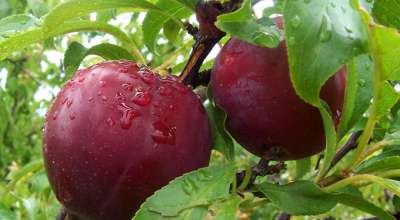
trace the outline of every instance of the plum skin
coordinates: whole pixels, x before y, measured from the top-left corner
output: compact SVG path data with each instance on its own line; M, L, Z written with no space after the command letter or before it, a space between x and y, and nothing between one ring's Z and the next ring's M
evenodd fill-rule
M276 48L259 47L237 39L233 38L224 46L217 57L212 70L211 83L216 103L227 113L226 127L233 137L247 150L260 157L270 160L291 160L304 158L315 154L323 150L325 146L325 141L323 123L318 109L306 103L298 97L291 83L288 64L287 50L283 42ZM342 68L327 81L321 90L320 97L327 102L333 115L333 119L336 125L339 121L342 110L346 84L346 69Z
M129 220L144 200L154 192L176 177L188 172L208 165L211 152L211 132L207 116L203 107L197 96L177 78L170 76L163 79L146 68L129 61L107 61L79 71L75 75L64 87L57 97L46 117L44 133L44 146L43 151L46 171L53 190L59 200L66 208L68 213L75 215L81 220Z

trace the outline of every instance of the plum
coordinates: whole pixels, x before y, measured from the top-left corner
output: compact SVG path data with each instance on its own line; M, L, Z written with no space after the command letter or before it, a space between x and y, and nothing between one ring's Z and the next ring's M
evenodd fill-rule
M129 220L146 198L176 177L188 172L208 165L211 152L211 130L206 113L197 96L175 76L161 77L144 66L140 66L130 61L106 61L78 71L59 93L46 117L44 133L44 147L43 151L46 171L57 198L66 208L67 212L81 220Z
M290 80L287 51L283 42L276 48L259 47L237 39L233 38L224 46L217 57L212 70L211 82L216 102L227 114L226 127L232 135L244 148L258 156L271 160L285 160L300 159L317 153L323 150L325 146L324 130L322 120L318 109L306 103L297 96ZM320 97L327 102L333 115L333 120L338 123L342 111L346 80L346 70L344 66L327 81L321 90Z

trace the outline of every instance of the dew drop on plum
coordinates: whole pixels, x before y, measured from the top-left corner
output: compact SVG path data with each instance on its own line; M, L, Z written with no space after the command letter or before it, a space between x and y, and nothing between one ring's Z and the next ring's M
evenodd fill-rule
M58 115L58 111L55 111L52 116L52 119L55 120L57 119Z
M172 127L169 127L162 122L160 121L156 121L158 122L153 123L154 132L151 135L151 136L154 141L155 142L161 144L167 144L171 145L175 144L175 139L176 137L175 132L176 128Z
M106 122L107 122L108 125L112 127L112 125L113 127L115 123L112 119L112 118L109 117Z
M122 88L126 91L132 92L134 87L133 86L131 83L124 83L123 85L122 83Z
M106 83L105 81L101 80L100 79L99 83L101 87L105 87Z
M118 107L119 109L122 113L122 117L120 118L120 122L121 128L125 129L129 129L132 125L133 120L141 114L135 109L133 107L129 106L125 103L121 103Z
M160 94L160 95L165 96L170 96L173 92L171 87L166 85L167 86L160 86L158 89L158 90Z
M145 106L149 104L152 98L151 94L147 93L149 92L136 91L135 95L132 97L131 101L134 103L138 105Z
M145 82L147 84L151 84L155 83L156 80L156 76L152 73L147 70L141 70L139 71L138 72L138 73L140 76L143 82Z

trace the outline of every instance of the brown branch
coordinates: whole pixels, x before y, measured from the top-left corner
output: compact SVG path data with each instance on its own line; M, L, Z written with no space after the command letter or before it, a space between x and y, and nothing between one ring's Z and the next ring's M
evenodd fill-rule
M275 174L279 174L282 170L286 169L286 165L282 162L278 162L277 164L273 165L269 165L270 160L260 159L259 163L256 166L252 167L252 170L250 179L249 183L246 188L251 188L249 187L253 186L255 181L258 176L263 176ZM239 185L244 181L245 175L245 171L241 171L236 174L236 177L237 185Z
M231 12L237 9L241 5L242 0L232 0L228 2L222 3L218 1L206 1L208 2L200 1L196 6L196 16L199 23L199 28L197 28L188 23L185 23L186 29L195 39L192 51L186 64L180 76L181 80L186 84L195 87L203 83L197 81L200 79L197 76L199 73L200 68L203 63L205 59L211 51L214 46L218 43L221 38L225 36L225 33L218 29L214 24L218 16L222 14Z
M344 146L337 152L332 161L329 168L328 167L328 172L342 159L351 151L357 147L358 139L361 136L362 132L363 131L357 131L355 132L354 132Z

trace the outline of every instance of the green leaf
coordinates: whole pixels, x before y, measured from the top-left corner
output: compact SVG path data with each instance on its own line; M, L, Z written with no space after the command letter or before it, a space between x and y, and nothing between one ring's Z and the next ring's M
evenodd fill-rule
M362 117L363 113L367 110L369 105L372 98L372 81L373 72L372 61L369 56L364 54L356 57L349 62L347 66L347 75L345 100L342 114L341 119L338 130L338 135L340 140Z
M176 217L176 219L190 219L188 218L181 218L181 215L192 215L192 212L198 213L200 216L203 212L205 207L209 206L210 202L220 199L228 198L230 185L233 180L235 172L235 166L232 164L223 165L210 167L200 169L183 175L170 182L169 184L158 191L152 196L147 199L145 203L142 204L141 209L135 214L134 220L161 219L169 217Z
M291 77L296 93L307 102L315 106L320 106L319 92L323 84L344 64L353 57L362 53L366 50L366 35L360 15L352 5L351 1L347 0L338 0L334 2L328 1L286 1L284 9L284 18L286 42L288 47L289 62Z
M27 2L29 7L32 11L35 16L40 17L44 15L48 12L48 8L47 3L43 0L28 0Z
M373 53L379 56L379 61L377 64L379 69L382 76L382 80L400 80L400 59L398 59L398 52L400 49L400 35L396 29L379 26L372 26L371 29L372 38L371 41Z
M163 32L165 36L168 40L171 43L175 45L177 44L177 41L179 34L181 28L180 27L177 23L172 20L168 20L164 25L163 28Z
M79 68L80 64L86 56L91 55L96 55L101 57L107 60L134 60L133 56L127 51L123 48L112 44L105 43L97 45L89 49L77 42L72 42L65 53L64 60L64 66L65 72L68 76L72 74Z
M376 117L379 118L384 116L388 113L389 113L391 108L396 104L400 97L400 94L387 82L383 82L383 85L382 85L378 95L377 102L377 108Z
M390 133L386 134L385 136L385 140L389 146L392 145L400 145L400 131L396 131L398 132Z
M161 10L162 12L154 10L150 10L147 14L142 24L144 42L146 46L150 51L155 52L155 42L159 33L161 29L168 20L171 20L168 18L172 17L176 19L181 18L188 17L191 13L186 7L179 3L173 0L159 0L156 4ZM178 21L172 20L176 23Z
M376 177L375 179L374 177L374 182L391 191L398 196L400 196L400 181L378 177Z
M237 38L248 42L257 45L268 47L277 47L280 42L280 38L281 34L279 28L273 24L269 23L265 23L263 19L261 19L258 21L254 18L250 0L245 0L241 8L231 13L225 14L218 16L216 23L215 23L218 28L227 33Z
M269 199L284 212L294 215L315 215L324 213L330 210L336 206L337 202L335 198L329 194L323 191L318 187L314 183L306 181L298 181L280 186L273 184L267 182L255 187L259 190Z
M305 176L305 175L311 171L311 158L310 157L300 160L296 160L296 175L295 179L298 180Z
M214 207L216 209L215 213L216 212L215 216L213 216L212 220L224 220L235 219L237 210L241 201L242 201L241 197L240 197L236 195L231 197L226 200L216 204Z
M229 133L225 128L225 124L227 116L225 112L215 104L217 103L214 102L211 85L208 89L208 93L209 103L205 107L208 115L212 130L213 142L213 147L218 151L222 153L228 160L233 161L234 159L234 145L233 140Z
M13 15L0 20L0 35L11 35L19 32L28 30L30 28L35 27L38 22L38 20L33 17L29 15L19 14L21 15Z
M101 31L110 34L114 36L122 42L128 45L132 44L131 39L122 31L118 28L110 25L106 23L99 22L83 21L70 21L72 22L67 22L61 25L56 29L52 30L52 32L45 35L40 27L38 28L21 33L15 35L0 42L0 60L2 60L9 56L13 52L24 48L34 43L38 43L42 42L49 37L56 36L72 32L85 31Z
M11 9L9 4L7 0L0 0L0 19L7 16L9 14L10 10Z
M393 200L392 201L393 205L395 209L395 211L400 212L400 197L398 196L394 196Z
M14 212L10 210L5 207L0 203L0 219L5 220L13 220L17 219L15 214Z
M400 0L375 0L372 11L373 16L377 19L378 22L387 26L391 26L400 29L400 13L399 15L400 7Z
M8 180L10 180L10 182L8 186L11 188L20 180L30 174L39 170L43 168L43 162L40 158L40 160L36 160L29 163L19 169L16 170L9 173L7 177Z
M400 150L389 150L391 151L386 151L365 161L358 166L355 170L355 172L362 173L369 173L373 172L389 170L394 169L400 169Z
M144 0L71 0L60 4L50 11L48 15L45 17L44 24L44 29L45 33L51 32L54 29L68 20L90 14L90 13L109 9L125 8L129 8L152 9L157 10L157 7L149 2Z
M195 11L196 3L197 5L198 0L175 0L178 2L184 5L188 8L192 10L193 11Z
M369 202L363 198L352 194L347 194L342 193L335 195L335 199L340 203L344 204L344 205L356 208L363 211L371 214L377 217L382 220L395 220L395 218L389 213Z
M325 136L326 147L324 153L324 155L322 163L320 170L318 174L318 178L319 178L326 174L333 159L336 152L336 146L337 138L335 128L330 114L329 107L326 103L322 101L323 106L319 108L321 116L323 120Z

